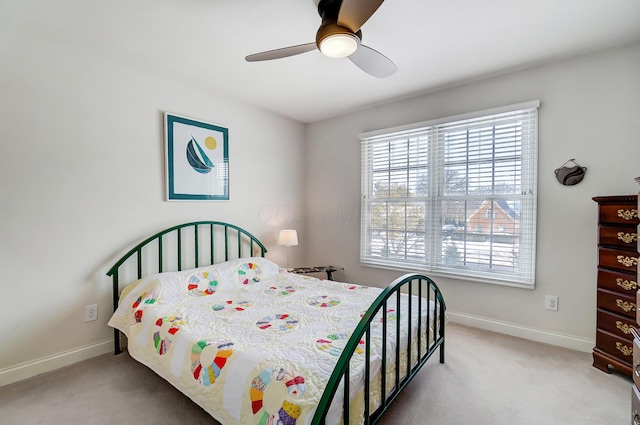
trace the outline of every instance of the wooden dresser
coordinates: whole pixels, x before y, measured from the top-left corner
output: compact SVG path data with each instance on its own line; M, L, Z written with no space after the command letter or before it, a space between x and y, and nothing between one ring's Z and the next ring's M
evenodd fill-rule
M592 198L598 203L598 263L597 286L597 320L596 345L593 350L593 366L607 372L611 366L626 374L631 375L632 369L634 338L631 330L639 328L636 321L636 296L638 289L638 253L637 249L639 220L637 195L629 196L609 196Z
M640 331L640 326L635 328L632 332L634 336L633 355L633 365L632 370L633 374L632 397L631 425L640 425ZM640 324L640 311L637 310L636 315L636 322ZM640 290L636 292L637 299L636 306L640 301ZM640 238L637 242L637 251L640 257ZM640 265L637 271L637 282L640 282ZM638 194L638 211L640 214L640 191ZM640 236L640 224L638 224L636 233ZM636 182L640 185L640 177L636 177Z

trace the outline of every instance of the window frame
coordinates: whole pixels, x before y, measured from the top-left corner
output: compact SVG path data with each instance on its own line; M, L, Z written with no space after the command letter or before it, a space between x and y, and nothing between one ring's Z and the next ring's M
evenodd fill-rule
M362 266L399 270L420 270L434 275L466 280L531 289L535 289L537 206L538 130L540 101L536 100L396 127L359 134L362 148L361 155L361 228L360 261ZM434 139L442 134L438 129L452 123L478 120L518 112L532 114L530 134L520 140L524 151L519 158L520 171L513 174L519 176L520 194L514 193L503 196L495 193L495 185L489 195L483 195L500 207L499 201L520 202L522 217L518 217L518 238L516 255L518 256L518 271L513 273L492 270L493 266L486 268L465 266L460 268L442 267L445 262L442 256L446 246L440 236L444 229L443 210L446 197L441 196L444 189L444 158L438 155L437 150L443 150L444 142ZM407 197L393 197L381 198L380 203L420 203L424 202L424 259L421 254L417 260L395 259L371 254L373 246L370 234L372 230L372 206L377 200L371 198L374 170L372 165L372 147L375 143L411 137L424 137L427 145L425 156L429 170L427 196L411 196L407 189ZM525 261L519 260L520 248L525 243ZM457 198L467 200L480 196L467 193ZM492 214L496 219L495 207L489 205ZM493 138L491 143L495 148L497 139ZM412 156L407 153L406 158L408 164ZM467 231L465 222L465 247L467 238ZM489 234L494 235L493 224ZM405 242L407 232L405 219ZM392 229L386 228L387 234ZM494 170L491 175L497 176Z

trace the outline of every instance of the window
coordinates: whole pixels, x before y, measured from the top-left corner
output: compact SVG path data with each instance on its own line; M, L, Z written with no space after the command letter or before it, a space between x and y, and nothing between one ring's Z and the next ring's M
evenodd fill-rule
M536 199L537 195L537 121L539 101L512 106L361 135L362 195L361 262L366 265L406 269L415 269L465 279L520 286L533 287L535 275Z

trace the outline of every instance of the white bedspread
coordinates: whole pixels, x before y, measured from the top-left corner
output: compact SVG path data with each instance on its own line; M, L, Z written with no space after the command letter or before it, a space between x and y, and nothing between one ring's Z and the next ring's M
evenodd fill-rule
M343 346L367 309L382 289L324 280L288 273L264 257L237 260L187 271L156 274L142 279L124 289L120 305L108 324L127 334L129 355L152 369L201 406L222 424L277 424L288 425L309 423ZM372 329L372 377L380 372L380 346L379 333ZM358 365L364 365L362 341L353 360L352 379L356 384L351 397L358 393ZM337 423L341 420L341 392L326 422ZM387 310L389 332L395 333L395 300ZM421 312L423 331L426 327L427 303L423 302L425 312ZM417 323L418 312L414 304L413 321ZM402 312L406 307L407 296L403 296ZM406 334L402 343L406 348Z

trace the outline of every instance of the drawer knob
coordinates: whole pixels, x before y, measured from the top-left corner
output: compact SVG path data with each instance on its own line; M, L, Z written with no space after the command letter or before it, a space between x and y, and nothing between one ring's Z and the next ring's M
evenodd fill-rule
M629 210L620 209L617 211L618 217L624 218L622 219L627 220L631 220L634 218L638 218L638 211L637 209L633 209Z
M635 377L640 377L640 362L635 362L634 365L634 374L637 376Z
M617 260L618 262L626 267L630 267L637 266L638 264L638 259L635 257L629 257L621 255L617 255Z
M618 232L617 235L618 239L624 242L625 243L630 243L635 242L639 239L638 238L636 233L632 233Z
M616 321L616 327L624 333L626 334L630 334L632 329L636 329L634 327L624 323L620 321Z
M629 347L619 342L616 342L616 347L623 355L627 356L631 356L633 352L633 351L632 347Z
M624 279L620 278L617 278L616 281L617 285L621 287L626 290L634 290L638 288L637 282Z
M616 305L625 312L636 311L636 305L633 303L628 302L620 299L616 299Z

